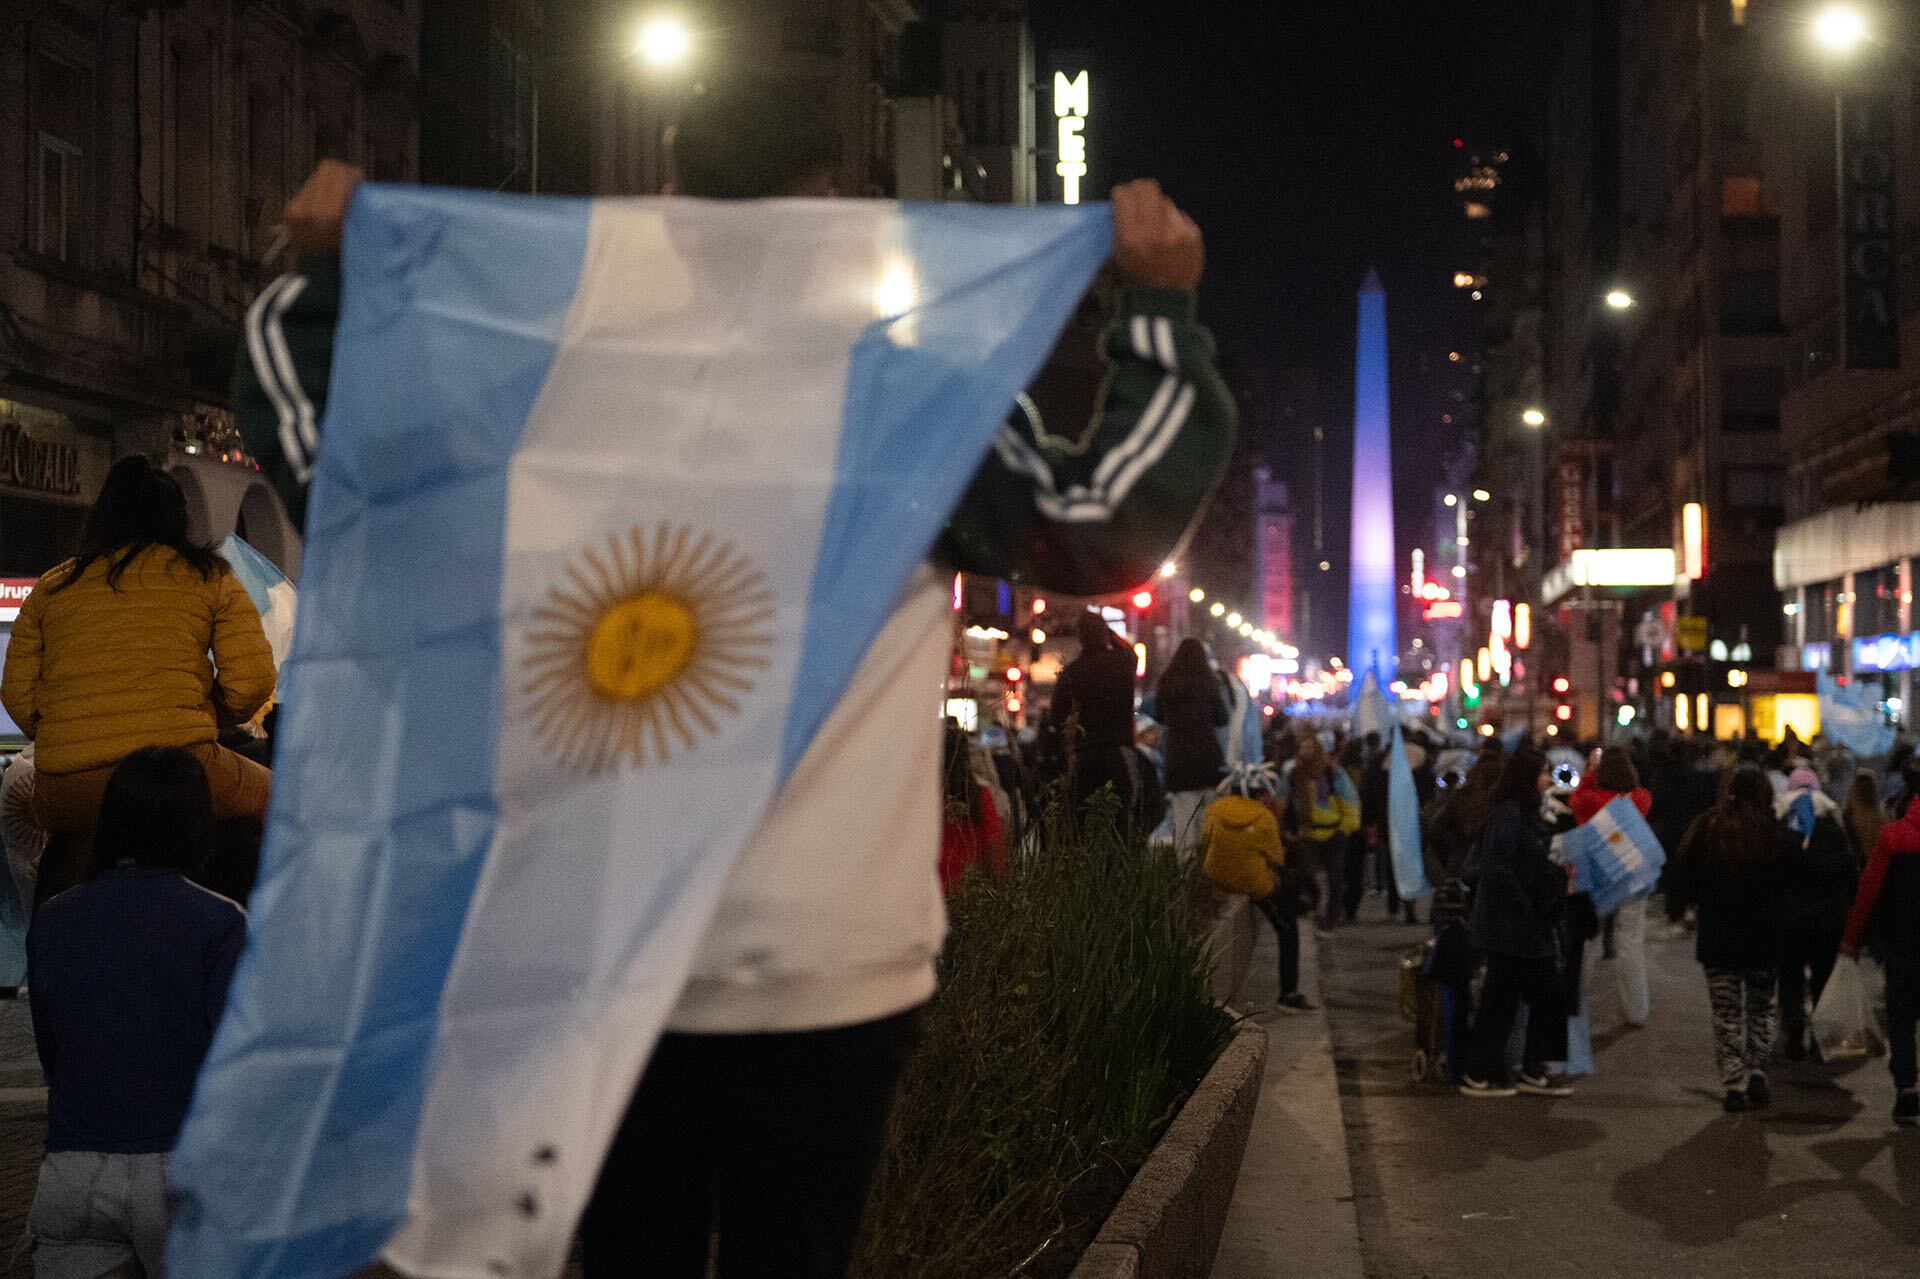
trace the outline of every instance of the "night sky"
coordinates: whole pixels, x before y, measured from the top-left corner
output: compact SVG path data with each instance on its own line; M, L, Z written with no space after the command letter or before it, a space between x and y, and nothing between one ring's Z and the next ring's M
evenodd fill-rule
M1258 382L1295 367L1319 372L1318 417L1326 429L1325 527L1332 572L1321 576L1309 651L1339 651L1343 637L1355 293L1369 264L1377 264L1388 292L1394 406L1397 530L1402 557L1426 541L1437 461L1456 447L1466 414L1447 427L1438 416L1450 390L1471 390L1465 367L1447 364L1448 350L1470 352L1478 327L1475 305L1451 286L1452 273L1479 265L1451 186L1463 165L1452 139L1489 153L1524 142L1543 97L1555 4L1548 0L1341 0L1205 3L1194 0L1032 0L1032 19L1044 75L1063 59L1083 59L1093 72L1094 111L1088 129L1094 195L1129 177L1155 176L1200 224L1209 241L1202 309L1236 375ZM1277 473L1293 479L1302 535L1310 537L1309 442L1257 418L1252 422Z

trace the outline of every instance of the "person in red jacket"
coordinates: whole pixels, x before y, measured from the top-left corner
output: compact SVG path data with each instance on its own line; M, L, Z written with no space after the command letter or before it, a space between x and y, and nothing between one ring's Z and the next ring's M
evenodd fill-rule
M1916 1091L1916 1029L1920 1024L1920 760L1902 767L1904 793L1910 796L1904 814L1881 829L1858 887L1840 950L1852 958L1871 931L1885 958L1890 1067L1897 1094L1892 1118L1901 1125L1920 1124L1920 1091Z
M1611 918L1615 980L1624 1019L1634 1027L1644 1026L1650 1017L1650 981L1645 944L1647 904L1644 898L1622 904ZM1626 796L1644 817L1651 809L1651 793L1640 785L1636 769L1626 750L1610 746L1601 751L1596 765L1588 770L1568 801L1577 823L1584 825L1615 799Z

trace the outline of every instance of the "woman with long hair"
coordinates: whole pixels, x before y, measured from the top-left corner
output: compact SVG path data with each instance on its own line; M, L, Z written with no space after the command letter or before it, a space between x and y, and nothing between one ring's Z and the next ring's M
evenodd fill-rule
M1773 787L1764 771L1746 764L1733 775L1724 801L1696 826L1671 865L1670 890L1698 907L1696 957L1705 971L1709 993L1717 1064L1724 1092L1723 1107L1730 1113L1768 1105L1771 1097L1765 1069L1774 1042L1776 989L1790 921L1787 917L1794 856L1793 837L1775 818Z
M1646 951L1647 899L1643 896L1622 904L1605 922L1612 943L1606 948L1615 964L1614 975L1624 1020L1633 1027L1645 1026L1650 1016L1650 978ZM1627 798L1644 818L1651 809L1652 794L1640 785L1639 773L1627 749L1615 746L1602 749L1597 763L1582 779L1568 801L1576 822L1585 825L1616 799Z
M1857 861L1863 866L1872 853L1887 818L1879 786L1872 768L1862 768L1855 773L1843 810L1843 823L1852 845Z
M1203 813L1226 767L1218 730L1229 722L1229 712L1204 645L1198 638L1187 638L1178 646L1156 686L1157 718L1164 725L1165 787L1170 801L1176 850L1184 861L1199 847Z
M1494 806L1466 876L1475 886L1470 928L1475 946L1487 955L1487 973L1471 1035L1471 1051L1460 1091L1472 1097L1507 1097L1518 1091L1545 1096L1569 1096L1571 1087L1548 1072L1548 1063L1566 1060L1568 1016L1563 982L1556 959L1555 919L1565 904L1569 883L1566 871L1550 859L1550 835L1540 815L1542 797L1553 782L1545 754L1525 743L1504 760ZM1524 1049L1519 1077L1509 1083L1505 1052L1521 1002L1529 1007Z
M7 711L36 745L33 815L56 839L43 861L36 892L40 902L74 882L114 766L132 751L149 746L184 747L207 773L215 820L265 815L270 772L216 743L223 715L243 722L267 703L277 672L257 611L225 560L190 537L185 495L174 477L139 455L113 465L84 526L77 556L43 575L23 604L12 634L0 694Z
M943 824L940 871L943 890L950 894L969 867L976 867L996 879L1004 876L1006 856L1002 823L992 793L973 776L971 743L958 722L950 719L946 725L943 748Z

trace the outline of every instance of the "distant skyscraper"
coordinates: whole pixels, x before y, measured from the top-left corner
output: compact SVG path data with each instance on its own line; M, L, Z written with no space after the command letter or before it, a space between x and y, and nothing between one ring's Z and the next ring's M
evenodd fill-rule
M1287 641L1297 643L1303 638L1296 633L1294 616L1293 537L1294 517L1287 483L1273 480L1269 468L1255 468L1255 582L1261 601L1261 626Z
M1348 664L1359 674L1375 668L1383 685L1392 680L1397 656L1396 625L1396 577L1388 382L1386 304L1384 290L1376 270L1370 269L1358 296L1349 604Z

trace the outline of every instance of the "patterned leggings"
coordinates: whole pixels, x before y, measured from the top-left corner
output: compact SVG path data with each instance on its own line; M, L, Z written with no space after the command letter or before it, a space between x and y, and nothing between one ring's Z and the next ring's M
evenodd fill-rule
M1724 1090L1743 1090L1752 1075L1763 1075L1775 1037L1777 969L1771 968L1745 970L1708 967L1706 972L1715 1044L1715 1056Z

